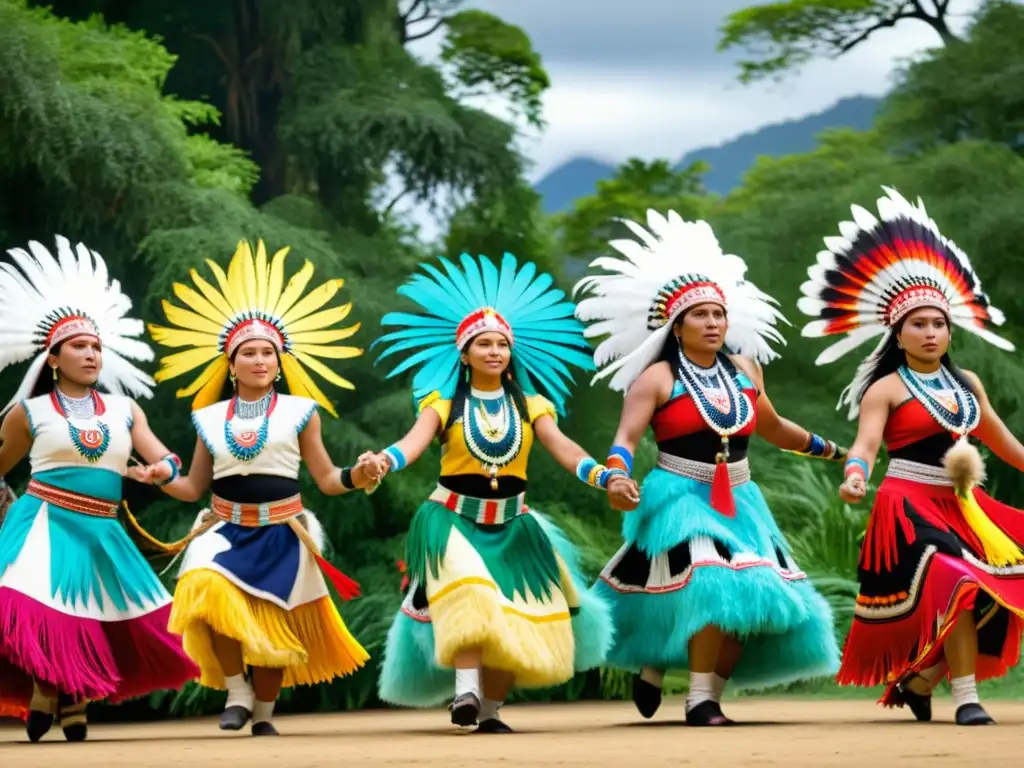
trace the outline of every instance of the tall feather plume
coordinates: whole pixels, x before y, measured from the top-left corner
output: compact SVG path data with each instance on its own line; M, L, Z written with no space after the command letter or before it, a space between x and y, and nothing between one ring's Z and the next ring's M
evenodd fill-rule
M776 327L778 321L789 323L778 308L778 303L746 279L746 264L739 256L723 253L711 226L704 221L687 222L673 210L666 215L648 209L645 228L635 221L620 219L637 239L613 239L609 244L619 255L597 257L589 266L602 269L605 273L587 275L576 284L573 295L590 292L577 306L577 317L588 324L586 334L588 338L604 337L594 353L595 364L601 369L593 381L611 376L609 387L624 392L657 357L670 331L674 316L657 320L660 325L652 329L652 306L669 284L701 279L715 283L725 294L729 321L726 342L730 349L764 364L778 357L770 342L786 343Z
M413 394L417 403L437 390L446 399L454 395L460 366L455 332L465 317L488 306L501 315L513 330L512 364L526 394L544 393L562 414L572 378L570 366L594 371L590 346L583 335L583 325L574 316L575 304L565 300L564 292L553 287L553 279L529 261L520 268L514 255L505 252L498 267L487 256L472 257L464 252L457 265L447 258L439 257L440 270L434 264L420 264L423 273L414 274L397 292L418 304L422 312L390 312L381 319L382 326L396 328L376 339L371 347L385 345L376 362L403 352L408 355L388 373L388 379L414 369Z
M849 406L848 418L856 418L860 403L890 335L887 320L893 300L905 291L920 287L938 290L948 304L952 323L1004 350L1012 351L1015 345L991 332L986 324L1002 325L1006 317L991 304L966 253L942 234L920 199L914 205L893 188L882 186L886 196L877 199L878 217L858 205L851 206L852 221L839 222L840 236L824 237L826 250L819 252L808 272L809 279L801 285L800 311L814 319L802 328L803 337L843 336L819 355L816 365L830 364L872 338L883 336L875 350L861 363L851 384L842 392L837 407Z
M147 362L154 358L152 349L141 339L144 329L140 320L128 316L133 302L122 292L119 282L110 280L106 264L101 255L80 243L73 247L67 237L56 235L56 256L40 242L30 241L26 249L14 248L7 250L12 262L0 265L0 369L32 359L18 390L1 412L6 413L12 406L29 395L45 364L47 335L58 318L76 314L90 318L95 325L104 349L104 359L98 385L111 392L136 397L152 397L153 378L135 365L133 361Z

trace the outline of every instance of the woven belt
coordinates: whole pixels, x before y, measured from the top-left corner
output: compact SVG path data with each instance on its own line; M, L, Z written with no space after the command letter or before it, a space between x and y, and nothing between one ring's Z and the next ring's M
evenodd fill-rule
M498 499L482 499L458 494L438 485L428 499L441 504L453 512L481 524L490 525L499 525L526 512L525 494L520 494L514 497Z
M221 520L245 527L256 527L284 523L305 511L300 494L296 495L283 500L256 504L242 504L229 501L212 495L210 508L214 515Z
M41 482L35 479L31 479L28 485L27 494L53 505L79 513L92 516L107 518L117 518L119 503L95 498L52 486Z
M657 466L672 473L710 485L713 481L716 468L715 464L695 461L659 452L657 462ZM751 476L747 457L736 462L727 464L731 488L750 482Z
M950 487L954 485L943 467L926 464L896 458L890 460L885 476L929 485Z

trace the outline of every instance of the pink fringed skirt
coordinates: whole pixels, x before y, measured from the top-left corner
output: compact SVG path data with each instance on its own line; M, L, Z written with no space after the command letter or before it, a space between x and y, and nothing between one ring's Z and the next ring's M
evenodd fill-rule
M164 689L177 689L198 676L200 671L183 650L180 637L167 632L171 598L116 518L82 512L98 502L111 505L100 492L81 496L80 489L110 474L81 469L56 471L35 476L47 484L19 498L10 508L0 530L0 710L23 713L31 696L33 679L50 685L77 700L107 700L116 702Z

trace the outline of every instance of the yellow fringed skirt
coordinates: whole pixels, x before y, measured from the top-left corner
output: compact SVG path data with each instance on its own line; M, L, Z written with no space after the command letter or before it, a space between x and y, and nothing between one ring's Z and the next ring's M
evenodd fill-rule
M268 601L249 595L215 570L201 568L187 572L181 577L175 590L168 630L182 636L185 650L201 669L200 684L212 688L225 690L224 676L213 648L213 633L239 641L242 648L243 663L255 667L284 668L283 688L320 683L355 672L368 661L369 655L348 630L330 597L326 596L287 610Z

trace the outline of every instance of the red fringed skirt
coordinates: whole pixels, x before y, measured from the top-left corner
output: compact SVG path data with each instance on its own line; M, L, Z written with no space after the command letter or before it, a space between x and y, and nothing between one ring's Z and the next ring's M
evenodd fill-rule
M837 680L840 684L861 686L888 685L880 703L893 707L895 686L909 675L938 664L943 658L943 642L964 609L972 612L978 628L979 653L976 672L978 681L1003 675L1019 661L1024 612L1024 563L1000 567L987 564L981 542L965 520L952 487L886 476L879 489L867 528L858 571L860 586L853 625L847 639ZM1018 545L1024 544L1024 513L999 502L975 488L976 500L989 519Z

